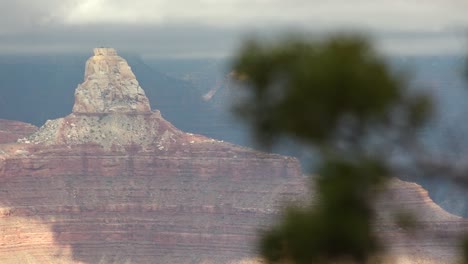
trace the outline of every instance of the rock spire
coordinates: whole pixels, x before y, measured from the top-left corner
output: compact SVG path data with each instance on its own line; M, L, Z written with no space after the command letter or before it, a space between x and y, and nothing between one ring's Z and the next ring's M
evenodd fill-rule
M149 101L126 60L119 56L114 48L94 48L94 55L86 63L84 82L78 86L75 92L75 102L72 113L83 114L116 113L143 112L151 112Z

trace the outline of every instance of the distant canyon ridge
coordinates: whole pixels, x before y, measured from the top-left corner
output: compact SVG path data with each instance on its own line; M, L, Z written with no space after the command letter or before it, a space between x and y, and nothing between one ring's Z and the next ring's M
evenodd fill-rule
M183 132L164 119L159 110L152 110L149 100L128 63L111 48L97 48L86 63L84 82L76 88L74 105L71 113L64 117L48 121L40 128L16 121L0 120L0 263L87 263L257 263L255 241L259 231L272 225L282 209L288 203L313 197L307 178L303 175L299 161L295 158L261 152L200 135ZM416 263L422 259L436 263L457 258L457 237L467 228L467 220L444 211L434 203L420 186L395 179L379 204L380 212L377 227L381 235L388 243L391 263ZM392 223L389 210L401 208L413 211L424 220L424 227L412 238Z

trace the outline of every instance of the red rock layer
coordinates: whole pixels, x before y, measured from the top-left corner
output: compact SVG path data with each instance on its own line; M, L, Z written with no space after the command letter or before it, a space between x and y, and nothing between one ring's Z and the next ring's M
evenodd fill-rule
M38 128L35 126L30 124L17 121L8 120L2 119L0 119L0 144L16 142L18 139L23 138L30 135L37 131Z
M97 263L103 259L109 263L118 263L129 260L133 263L197 263L207 259L221 263L253 255L253 242L258 229L269 224L281 201L293 199L303 186L299 164L296 159L261 153L224 143L208 141L190 145L190 151L175 149L170 152L153 147L151 151L134 150L110 152L99 145L55 145L51 146L28 144L2 145L5 154L0 155L0 201L3 209L0 224L5 226L0 241L0 245L8 245L12 240L18 247L0 246L0 257L14 252L28 248L27 253L40 264L42 258L48 260L61 248L70 249L74 262ZM36 234L36 226L49 227L49 232ZM20 226L8 224L13 219L22 219L25 224ZM29 226L25 219L33 219L34 226Z

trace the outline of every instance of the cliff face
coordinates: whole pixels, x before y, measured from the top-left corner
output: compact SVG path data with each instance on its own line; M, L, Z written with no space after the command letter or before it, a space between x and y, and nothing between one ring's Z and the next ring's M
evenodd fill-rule
M35 126L30 124L17 121L8 120L2 119L0 119L0 144L10 143L14 143L15 142L19 139L28 136L33 133L37 131L38 128Z
M417 184L403 181L396 179L392 179L387 189L377 203L378 215L376 226L378 233L384 241L388 251L383 263L401 263L405 264L420 263L430 264L447 263L458 263L458 259L461 255L460 246L460 240L468 231L468 220L464 218L450 214L433 202L429 196L427 191ZM412 229L406 229L395 224L396 215L408 215L409 212L418 224Z
M253 255L253 242L257 230L269 224L282 202L293 199L305 189L298 160L292 158L259 152L201 136L182 132L165 120L158 111L151 111L148 100L127 63L112 49L95 49L95 54L86 64L85 81L76 89L74 111L66 117L48 121L36 132L18 143L0 145L0 263L205 263L229 263Z

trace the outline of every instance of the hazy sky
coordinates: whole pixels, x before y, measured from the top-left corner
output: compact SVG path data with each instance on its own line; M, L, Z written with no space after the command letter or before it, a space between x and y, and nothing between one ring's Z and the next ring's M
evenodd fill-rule
M113 46L122 51L139 53L150 56L221 56L230 54L235 49L246 34L259 34L268 36L290 31L307 32L314 34L325 34L333 32L349 30L369 33L380 47L387 52L411 54L451 54L464 51L468 37L468 0L285 0L71 0L0 0L0 53L29 52L77 52L86 53L94 46Z

